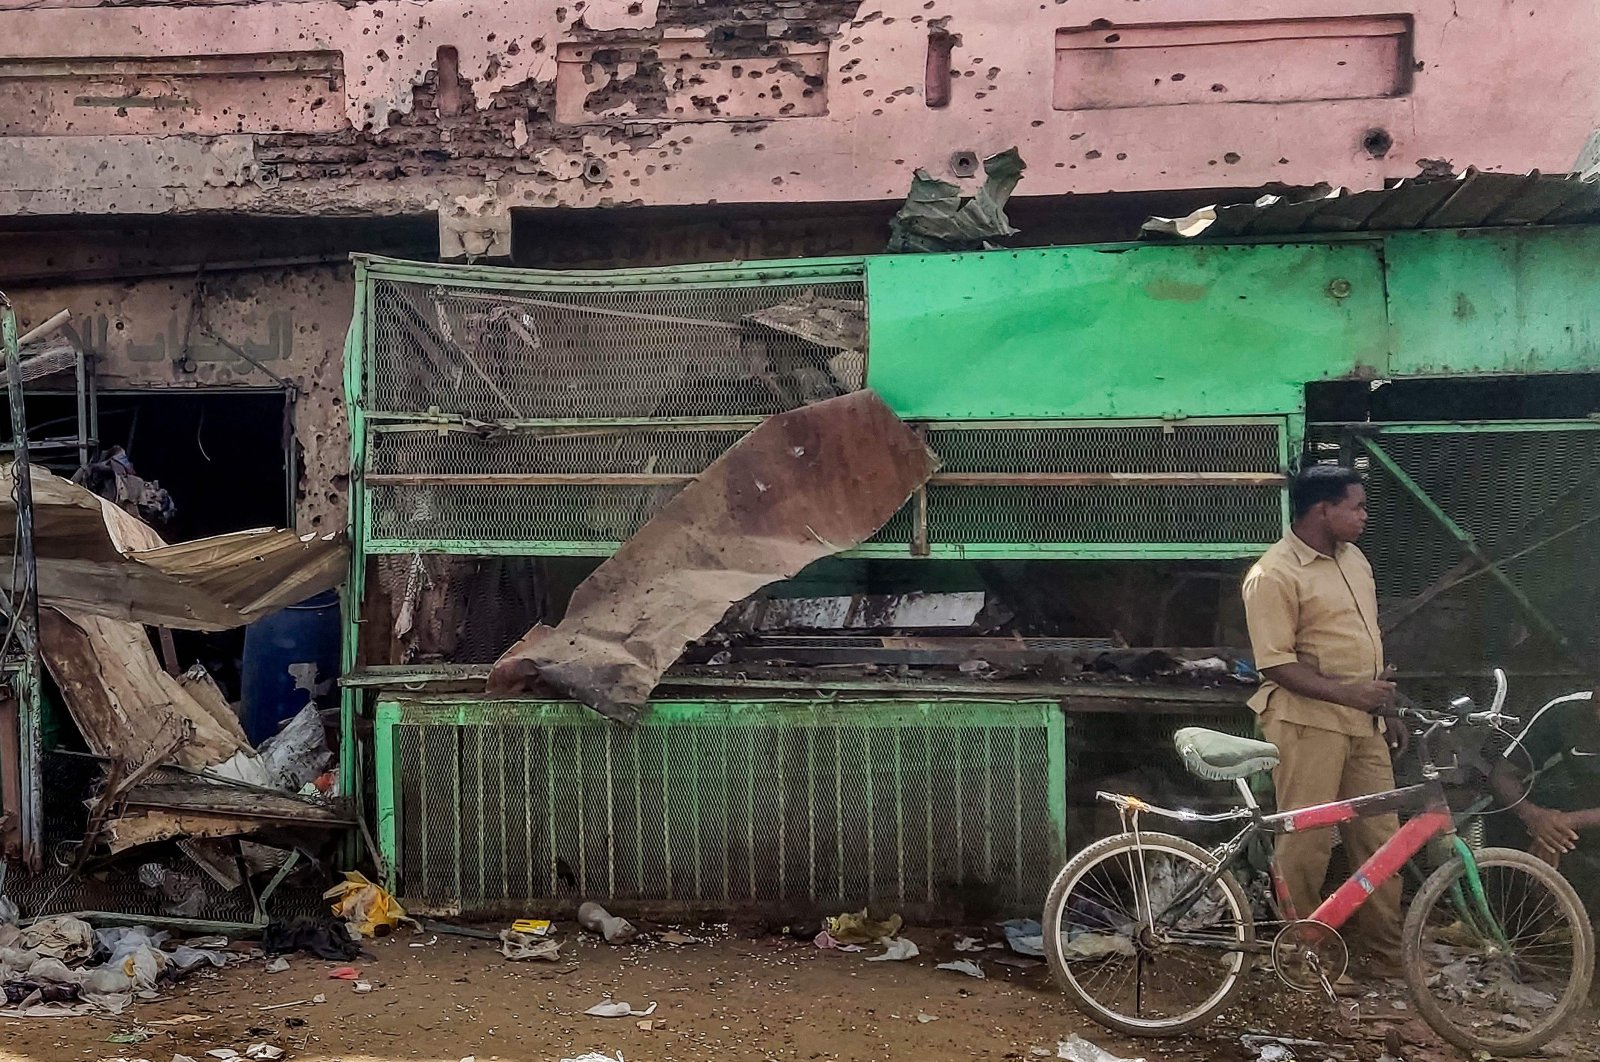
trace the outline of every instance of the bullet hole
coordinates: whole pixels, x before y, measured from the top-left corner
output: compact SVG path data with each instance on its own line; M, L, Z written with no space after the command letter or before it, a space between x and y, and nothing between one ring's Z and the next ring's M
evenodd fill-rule
M1041 120L1035 120L1030 123L1032 128L1038 128L1043 126L1044 122Z
M1092 149L1085 153L1085 158L1092 161L1100 159L1103 156L1099 150Z
M1120 41L1120 34L1113 33L1108 35L1104 38L1104 43L1116 43Z
M376 50L375 55L380 62L387 62L389 57L388 52L384 49L381 48Z
M1082 132L1079 132L1068 135L1070 140L1075 140L1079 139L1086 134Z
M1370 156L1374 158L1383 158L1393 147L1392 137L1387 131L1381 128L1374 128L1366 131L1362 140L1362 148Z
M1413 65L1414 71L1419 72L1423 71L1425 65L1424 61L1418 60Z
M1289 160L1285 157L1280 157L1277 161L1278 164L1283 165L1288 164Z
M987 72L987 77L992 80L996 78L1002 69L996 66L991 66Z
M1176 73L1171 75L1170 80L1174 82L1180 82L1185 80L1186 75L1182 73Z
M1213 83L1210 87L1210 91L1214 93L1226 92L1226 86L1221 83Z
M1119 153L1114 157L1119 161L1124 161L1128 157L1126 153Z
M780 176L775 176L771 179L771 183L776 186L783 185L783 178Z
M1223 157L1223 161L1229 164L1236 164L1241 160L1241 156L1235 152L1226 152Z

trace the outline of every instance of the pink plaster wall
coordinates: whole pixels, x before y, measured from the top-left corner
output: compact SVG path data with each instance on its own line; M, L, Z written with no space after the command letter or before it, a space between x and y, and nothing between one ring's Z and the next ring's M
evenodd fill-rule
M1600 52L1600 8L1591 0L1000 0L752 0L674 5L697 25L666 24L670 0L464 0L47 6L36 0L0 0L0 214L129 213L235 208L266 213L401 213L488 191L500 205L533 206L861 201L902 197L915 166L949 178L952 153L1019 147L1029 167L1021 193L1035 195L1330 181L1361 188L1415 172L1418 159L1443 158L1492 170L1565 170L1600 117L1600 85L1590 59ZM935 108L925 96L931 33L950 42L949 103ZM715 35L733 29L776 42L765 60L718 58ZM454 48L466 90L437 82L439 48ZM653 61L664 65L665 93L640 86Z

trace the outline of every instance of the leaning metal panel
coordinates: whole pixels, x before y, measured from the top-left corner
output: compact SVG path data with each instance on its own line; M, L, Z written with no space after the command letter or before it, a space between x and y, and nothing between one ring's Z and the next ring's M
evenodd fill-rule
M657 703L638 727L625 731L573 703L438 701L383 701L377 715L379 837L409 908L486 915L561 908L594 895L625 905L689 909L799 911L854 909L870 902L902 911L959 912L979 897L994 911L1035 911L1064 852L1064 722L1055 703L857 702Z
M865 315L861 279L765 284L636 284L623 280L579 290L532 286L510 290L455 280L409 280L378 277L370 281L366 333L367 409L380 412L453 414L476 420L768 415L861 388L865 369Z

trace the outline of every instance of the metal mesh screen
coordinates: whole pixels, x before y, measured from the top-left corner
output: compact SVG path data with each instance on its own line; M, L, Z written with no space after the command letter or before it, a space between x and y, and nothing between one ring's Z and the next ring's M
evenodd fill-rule
M880 902L898 911L963 909L975 890L1001 911L1034 911L1063 855L1063 725L1056 705L1035 703L657 704L638 728L625 731L574 705L505 702L440 705L380 704L378 740L393 757L387 771L380 765L380 821L393 808L385 843L392 846L401 892L412 906L487 915L555 906L599 895L621 904L694 909L833 910Z
M758 285L617 285L586 290L534 289L512 291L376 278L371 284L367 360L369 409L416 413L432 409L480 420L609 417L766 415L860 388L864 371L863 287L860 281Z
M1512 581L1573 642L1593 650L1596 633L1592 603L1600 596L1600 572L1593 559L1600 548L1600 524L1579 525L1600 509L1600 431L1579 428L1562 430L1383 433L1377 442L1493 559L1529 552L1501 566ZM1486 664L1504 663L1511 654L1550 656L1556 651L1541 638L1504 588L1482 576L1448 592L1401 629L1433 663L1445 664L1466 653ZM1362 546L1372 560L1382 599L1397 603L1421 593L1464 558L1464 549L1418 501L1379 466L1370 468L1371 518ZM1436 622L1448 622L1454 635L1429 643L1417 634ZM1425 663L1414 658L1407 663L1415 669Z
M482 482L370 485L372 537L397 543L449 541L566 543L605 553L631 534L682 487L669 477L699 473L748 429L640 424L552 428L533 434L493 434L383 426L371 433L368 464L374 476L417 474L464 477L556 473L585 481L513 486ZM1282 532L1281 488L1268 485L944 485L935 480L927 490L928 541L934 545L1140 544L1145 543L1255 544L1273 542ZM1001 423L929 428L926 441L944 463L940 474L1163 473L1278 473L1282 467L1280 421L1017 426ZM915 535L914 505L908 505L874 536L873 543L910 545ZM668 477L663 483L605 482L618 475Z

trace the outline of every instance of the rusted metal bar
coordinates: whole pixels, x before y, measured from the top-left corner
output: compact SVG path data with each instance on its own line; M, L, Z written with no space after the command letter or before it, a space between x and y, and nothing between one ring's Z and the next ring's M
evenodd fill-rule
M923 483L913 495L913 532L910 548L912 556L925 557L929 555L930 549L927 484ZM914 430L919 440L926 446L928 426L924 423L914 425Z
M12 431L17 553L23 574L20 594L14 592L8 611L22 659L15 679L19 710L20 764L26 782L20 811L24 863L35 869L42 865L40 846L42 821L41 724L41 667L39 643L37 555L34 546L34 518L23 380L15 314L10 300L0 292L0 340L3 344Z
M1231 472L1157 473L935 473L928 482L931 486L968 487L1172 486L1282 487L1286 479L1279 473ZM372 485L413 486L539 486L558 485L659 486L686 483L699 478L697 473L648 473L506 473L450 474L415 473L369 474L365 480Z
M451 291L449 297L466 301L539 307L566 312L619 318L650 323L669 324L736 332L744 330L741 324L705 319L643 313L602 307L580 305L539 298L499 294L487 295L461 291Z

